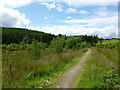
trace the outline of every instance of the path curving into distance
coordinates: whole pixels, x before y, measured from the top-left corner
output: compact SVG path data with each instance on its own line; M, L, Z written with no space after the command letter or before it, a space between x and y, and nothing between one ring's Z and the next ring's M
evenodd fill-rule
M82 57L83 58L79 60L77 64L70 68L68 71L64 72L64 73L61 77L56 83L53 87L54 88L72 88L74 84L76 81L76 80L81 73L80 70L81 70L89 55L91 51L90 48L87 53Z

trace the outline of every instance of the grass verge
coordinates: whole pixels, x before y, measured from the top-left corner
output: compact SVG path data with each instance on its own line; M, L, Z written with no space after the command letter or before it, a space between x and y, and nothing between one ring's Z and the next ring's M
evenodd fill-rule
M120 88L120 78L118 74L118 66L116 62L118 61L117 48L116 50L114 49L110 49L92 48L92 52L88 59L83 68L82 73L79 80L76 82L79 83L75 86L78 88Z

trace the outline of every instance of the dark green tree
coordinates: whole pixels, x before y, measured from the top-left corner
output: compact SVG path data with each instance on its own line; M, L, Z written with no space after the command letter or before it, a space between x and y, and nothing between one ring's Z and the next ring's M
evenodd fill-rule
M53 49L54 47L56 51L59 55L63 50L65 42L65 37L62 36L61 38L59 37L57 37L51 42L51 46Z

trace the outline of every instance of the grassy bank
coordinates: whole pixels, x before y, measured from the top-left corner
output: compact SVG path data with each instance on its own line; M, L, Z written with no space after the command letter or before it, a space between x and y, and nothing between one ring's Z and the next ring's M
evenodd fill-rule
M119 87L120 89L120 78L118 76L118 50L116 49L100 48L92 48L92 52L85 65L83 68L83 70L79 80L78 81L77 87L80 88L117 88Z
M108 40L104 40L100 43L101 42L97 43L97 47L100 48L108 48L113 49L111 48L116 48L120 47L120 43L119 45L120 40L118 39L112 39Z
M55 49L45 49L45 50L40 57L36 60L26 51L11 51L3 50L2 52L3 56L2 61L3 77L3 88L37 88L37 87L41 88L45 88L53 84L53 78L56 78L60 72L64 70L76 62L80 56L82 56L87 50L88 49L74 50L69 50L71 49L65 50L64 48L64 50L61 54L57 54L54 50Z
M114 44L114 45L118 43L119 39L111 39L109 40L103 40L103 42L101 43L106 44Z

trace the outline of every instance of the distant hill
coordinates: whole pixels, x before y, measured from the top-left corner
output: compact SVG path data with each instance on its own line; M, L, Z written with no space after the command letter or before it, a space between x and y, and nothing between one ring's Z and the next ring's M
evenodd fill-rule
M34 40L33 39L40 41L38 42L42 42L45 43L50 44L50 41L54 39L52 38L55 38L57 36L50 34L38 31L25 29L21 28L12 28L2 27L2 43L5 44L15 43L19 44L22 40L27 40L29 44L30 43Z

